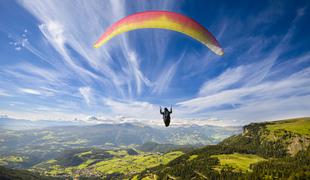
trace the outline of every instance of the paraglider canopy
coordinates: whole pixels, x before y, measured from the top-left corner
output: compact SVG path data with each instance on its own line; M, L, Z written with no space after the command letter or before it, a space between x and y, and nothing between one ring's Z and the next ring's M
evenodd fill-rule
M122 33L138 29L151 28L165 29L174 31L182 33L191 37L197 40L205 45L210 49L217 55L223 55L224 53L222 49L217 41L213 35L204 27L193 19L178 13L166 11L148 11L144 12L137 13L127 16L110 26L96 42L94 45L95 48L98 48L105 43L114 37Z

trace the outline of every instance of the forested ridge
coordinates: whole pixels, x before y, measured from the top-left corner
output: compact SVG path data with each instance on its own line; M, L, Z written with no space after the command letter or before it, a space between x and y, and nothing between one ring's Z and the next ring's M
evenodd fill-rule
M310 179L310 150L309 146L310 132L310 118L301 118L297 119L271 122L257 123L253 123L244 127L242 134L229 137L217 145L211 145L192 151L177 158L164 166L160 166L146 170L134 178L141 179L147 177L161 179ZM249 164L248 170L242 170L237 167L243 166L237 160L229 165L229 157L235 156L240 157L246 157L252 155L260 159L257 163ZM223 160L224 164L215 156L220 155L228 156Z

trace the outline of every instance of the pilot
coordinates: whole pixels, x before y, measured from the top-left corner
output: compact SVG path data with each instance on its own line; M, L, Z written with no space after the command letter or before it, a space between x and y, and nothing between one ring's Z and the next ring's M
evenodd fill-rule
M169 112L168 108L165 107L163 112L161 106L160 108L160 114L164 115L163 116L163 120L165 124L166 127L168 127L170 123L171 118L170 115L172 112L172 107L170 107L170 111Z

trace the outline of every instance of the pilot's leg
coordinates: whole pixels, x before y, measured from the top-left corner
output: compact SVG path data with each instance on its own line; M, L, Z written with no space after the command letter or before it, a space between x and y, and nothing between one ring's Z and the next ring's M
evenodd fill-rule
M168 127L170 123L170 121L171 120L167 119L165 121L165 126Z

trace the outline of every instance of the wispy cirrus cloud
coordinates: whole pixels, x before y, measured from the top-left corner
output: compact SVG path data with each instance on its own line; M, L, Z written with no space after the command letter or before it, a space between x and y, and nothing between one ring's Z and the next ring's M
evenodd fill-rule
M142 101L124 101L109 99L104 99L103 101L104 105L110 109L113 112L118 115L122 115L128 117L142 119L152 119L157 118L159 110L158 111L158 106L155 105L148 102Z
M131 97L141 94L143 90L143 86L149 86L152 84L141 69L137 53L132 46L132 40L127 37L127 35L122 35L106 45L105 48L97 49L92 48L92 44L107 27L119 19L128 14L128 5L122 1L117 0L115 1L108 1L104 4L97 2L87 2L81 1L75 4L51 1L34 1L30 2L26 1L18 1L42 23L38 27L46 39L55 50L61 55L67 66L80 76L82 80L85 80L84 85L98 81L104 81L105 86L116 89L113 93L117 92L124 97L128 96ZM151 3L143 2L135 5L129 10L153 9L160 8L169 9L180 7L173 1L169 2L163 2L159 7L159 3ZM155 53L159 56L163 56L166 43L161 41L160 45L141 42L150 46L151 49L160 50ZM80 55L83 61L72 58L72 50ZM119 63L123 70L119 70L115 71L113 61ZM86 62L90 65L86 68L80 64ZM158 36L159 33L155 33L157 39L168 40ZM92 28L88 28L80 29L81 25ZM120 51L121 53L116 54L112 51ZM111 54L115 54L112 58Z
M201 96L208 95L227 89L234 85L235 83L240 82L244 75L244 69L246 69L248 67L240 66L239 67L231 69L226 70L224 73L213 79L204 83L200 89L199 91L199 95Z
M0 89L0 96L9 96L11 95L7 93L9 92L4 91L6 90Z
M292 75L285 79L277 81L269 81L253 86L246 86L238 88L220 91L214 94L203 96L198 97L190 100L178 103L180 105L189 108L191 108L191 112L195 112L200 111L204 109L215 108L221 107L223 105L232 105L230 106L239 105L249 105L250 102L257 102L261 101L261 103L268 100L274 99L274 100L289 96L301 96L306 95L308 91L306 88L310 86L309 80L310 76L310 69L309 68Z
M108 1L103 4L100 1L96 2L81 1L75 4L66 2L44 1L34 1L30 2L20 0L19 4L32 14L38 21L37 27L41 35L37 36L37 42L33 42L30 31L30 37L26 37L27 31L20 38L17 36L11 37L17 47L21 46L48 66L37 65L39 61L35 62L35 65L31 63L21 63L16 66L7 66L2 72L8 79L14 77L19 83L10 85L10 89L20 89L15 94L21 93L39 96L43 98L52 94L57 98L63 95L75 99L80 95L82 96L88 106L92 103L93 89L100 89L99 93L96 93L97 98L102 97L112 97L124 99L127 102L132 102L148 88L153 89L154 83L150 81L141 67L141 57L132 45L137 43L131 39L136 39L135 36L122 35L109 43L104 48L98 49L94 49L92 45L102 32L111 24L130 13L137 11L162 8L165 9L178 9L180 2L177 6L175 1L168 2L164 1L160 4L143 2L131 7L131 5L119 0ZM155 51L148 51L153 55L163 58L166 52L165 48L168 35L160 33L152 32L150 36L159 41L151 41L154 43L143 42L142 44L147 45ZM172 77L177 66L172 66L169 71ZM168 85L170 80L165 80L164 84ZM159 88L155 91L160 92L163 88Z
M1 66L0 73L1 99L0 106L7 107L19 98L23 105L13 107L17 110L24 111L27 115L39 113L45 114L49 111L58 112L66 116L71 113L73 118L77 114L100 116L105 115L104 119L116 118L130 120L130 118L139 119L159 119L158 105L171 104L175 107L174 116L180 120L184 118L215 119L222 124L230 122L239 123L246 123L248 119L260 121L264 118L286 117L305 114L309 104L301 100L308 100L308 81L309 53L296 38L300 38L301 21L308 15L307 8L300 5L280 2L269 2L248 10L241 5L233 11L226 4L201 1L197 2L170 0L131 2L122 0L92 1L80 1L73 3L66 1L29 1L21 0L17 3L22 7L30 25L23 27L18 23L19 31L8 31L6 35L9 40L8 44L14 52L15 59L8 56L9 50L1 57L6 57L10 60L0 62ZM92 45L106 28L118 20L130 14L147 10L166 10L178 12L190 16L208 28L217 38L224 49L225 55L221 57L215 55L196 41L177 33L164 30L144 30L129 32L115 37L101 48L95 50ZM0 34L7 29L0 24ZM6 23L12 29L17 29L11 23ZM4 15L10 18L16 16ZM12 114L12 109L6 108ZM10 22L17 22L14 18Z
M88 106L92 103L93 96L92 93L92 89L89 87L83 87L79 88L80 93L84 99Z
M181 55L176 62L171 65L164 67L160 73L160 74L158 77L158 78L153 85L153 89L152 92L155 93L160 94L158 93L163 93L163 91L167 90L172 80L175 76L175 74L180 63L184 57L186 52L185 50Z
M24 93L35 95L41 95L41 92L37 90L33 89L25 88L21 88L20 91Z

